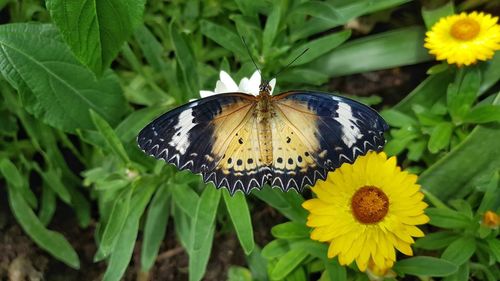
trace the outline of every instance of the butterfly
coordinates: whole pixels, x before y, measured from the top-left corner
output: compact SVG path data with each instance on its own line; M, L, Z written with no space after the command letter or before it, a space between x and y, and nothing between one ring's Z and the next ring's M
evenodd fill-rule
M193 101L165 113L153 121L141 130L137 138L138 145L146 154L173 164L182 170L189 170L196 174L200 174L205 182L213 182L217 188L226 187L232 195L239 190L247 194L254 188L260 189L265 185L276 186L284 191L293 190L302 191L305 186L313 186L318 179L325 179L328 172L340 167L344 163L353 163L355 159L371 150L380 151L385 144L384 133L389 127L375 110L354 100L326 93L310 91L291 91L272 96L270 83L263 82L259 87L258 96L237 92L219 94Z

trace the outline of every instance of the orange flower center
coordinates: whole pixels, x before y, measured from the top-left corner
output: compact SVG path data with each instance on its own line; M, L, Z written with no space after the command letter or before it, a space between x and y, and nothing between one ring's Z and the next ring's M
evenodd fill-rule
M459 40L466 41L473 39L479 34L480 30L480 26L478 22L474 20L468 18L464 18L457 21L452 25L451 30L451 35L455 38Z
M372 186L365 186L358 189L351 199L351 207L354 215L357 220L362 223L367 224L377 223L383 219L387 213L389 208L389 200L387 196L383 191L376 187Z

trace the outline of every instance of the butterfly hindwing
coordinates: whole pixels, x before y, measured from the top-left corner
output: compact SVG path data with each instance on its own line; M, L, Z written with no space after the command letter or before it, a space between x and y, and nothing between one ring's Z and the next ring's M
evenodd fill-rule
M227 145L224 146L225 151L217 166L208 174L207 179L213 181L219 187L227 187L231 194L238 190L249 193L252 188L260 188L265 184L270 176L270 168L265 165L261 158L259 149L258 128L258 123L255 117L253 109L251 109L239 128L233 132L233 134L227 138ZM220 123L216 123L213 125L217 128L224 125Z

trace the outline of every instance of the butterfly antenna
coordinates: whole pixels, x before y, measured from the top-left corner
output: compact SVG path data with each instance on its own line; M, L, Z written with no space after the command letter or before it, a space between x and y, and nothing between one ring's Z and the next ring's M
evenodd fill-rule
M276 77L281 73L286 70L298 59L303 55L310 49L308 48L307 48L295 58L289 63L281 70L274 76Z
M243 36L241 38L244 45L254 65L261 76L262 78L262 74L260 69L255 62L252 55L246 42Z

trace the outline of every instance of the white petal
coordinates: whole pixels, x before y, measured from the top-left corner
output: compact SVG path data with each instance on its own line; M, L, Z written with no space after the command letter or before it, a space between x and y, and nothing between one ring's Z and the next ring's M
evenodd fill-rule
M276 78L273 78L269 83L269 84L271 87L270 95L271 93L271 96L273 92L276 84Z
M220 79L216 84L215 93L238 92L238 86L235 81L231 78L229 74L224 71L220 71Z
M251 90L250 83L248 78L244 77L240 82L239 87L239 91L243 92L244 93L249 93L253 94Z
M258 70L256 70L252 75L249 81L248 92L254 95L258 95L259 93L259 88L261 81L261 76Z
M199 93L201 98L204 98L210 96L217 94L216 93L212 91L200 90L200 92Z

